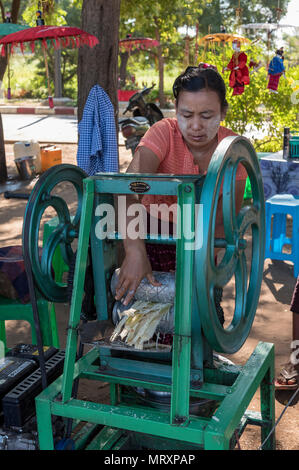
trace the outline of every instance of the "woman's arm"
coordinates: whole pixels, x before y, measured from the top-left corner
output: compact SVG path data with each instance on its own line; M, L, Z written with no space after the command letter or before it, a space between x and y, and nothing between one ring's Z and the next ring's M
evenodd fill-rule
M131 301L142 279L146 277L150 283L156 286L160 285L155 279L153 275L151 266L147 256L144 240L140 238L132 239L125 233L123 236L123 241L125 252L125 257L120 270L119 277L119 281L116 287L116 291L115 300L121 300L126 292L126 296L123 303L126 305ZM136 152L126 172L129 173L156 173L160 163L160 161L153 151L142 145ZM127 215L129 206L140 202L138 195L128 195L126 198L126 214L121 215L126 218L121 226L126 227L134 217Z

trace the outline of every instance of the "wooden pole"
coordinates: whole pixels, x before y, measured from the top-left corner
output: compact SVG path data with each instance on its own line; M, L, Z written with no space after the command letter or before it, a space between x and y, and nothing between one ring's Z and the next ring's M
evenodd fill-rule
M8 76L8 82L7 95L7 99L11 99L11 86L10 81L11 77L10 62L10 55L8 49L7 50L7 64L8 72L7 70Z
M52 108L53 108L53 99L51 95L50 81L49 72L48 62L47 58L46 49L44 45L42 43L42 48L44 56L46 71L47 82L48 88L48 95L49 107Z

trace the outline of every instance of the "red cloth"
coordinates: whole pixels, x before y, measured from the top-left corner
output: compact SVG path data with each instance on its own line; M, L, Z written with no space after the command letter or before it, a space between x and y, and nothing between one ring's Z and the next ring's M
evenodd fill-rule
M247 65L246 66L247 60L247 55L243 52L235 52L232 57L227 67L231 71L229 79L229 86L233 88L238 88L233 94L242 94L244 91L244 85L248 85L250 82L249 71ZM235 67L240 67L236 70L234 70Z
M59 26L50 26L44 25L25 29L5 36L0 40L0 44L2 44L1 55L5 57L5 44L12 44L10 53L12 53L14 46L19 45L22 50L24 42L29 42L33 53L34 51L34 42L37 40L41 40L45 48L47 48L47 40L52 39L54 42L54 47L66 47L71 44L74 47L78 47L85 44L91 47L93 47L100 42L96 37L77 27Z
M278 89L279 79L280 81L281 74L276 74L274 75L269 75L269 79L267 88L276 91Z

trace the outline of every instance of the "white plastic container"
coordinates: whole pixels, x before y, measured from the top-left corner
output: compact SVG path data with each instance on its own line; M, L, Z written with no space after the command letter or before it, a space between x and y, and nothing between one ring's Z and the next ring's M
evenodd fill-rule
M40 146L38 142L34 140L29 140L31 141L24 141L16 142L14 145L14 158L15 160L19 159L23 157L35 157L34 160L36 174L41 172L41 163L40 150Z

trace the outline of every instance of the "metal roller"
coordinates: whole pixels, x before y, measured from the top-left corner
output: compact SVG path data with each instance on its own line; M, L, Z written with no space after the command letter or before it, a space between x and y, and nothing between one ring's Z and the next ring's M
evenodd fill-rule
M136 291L134 295L134 300L139 300L155 302L164 303L174 303L175 297L175 273L167 272L162 272L154 271L153 274L157 282L161 283L161 286L153 286L145 277L141 282ZM118 283L118 277L120 269L118 267L113 274L111 281L111 289L113 296L115 296L117 283Z
M130 308L136 300L140 300L148 302L170 303L174 304L175 296L175 273L152 271L156 281L162 284L161 286L153 286L145 277L141 282L135 293L134 298L127 306L124 306L121 301L115 302L112 313L112 320L115 325L119 320L123 311ZM157 332L164 334L174 334L174 305L173 305L166 316L162 318L157 328ZM120 269L119 268L114 271L111 281L111 290L114 297L116 293L116 288L118 281L118 277Z

